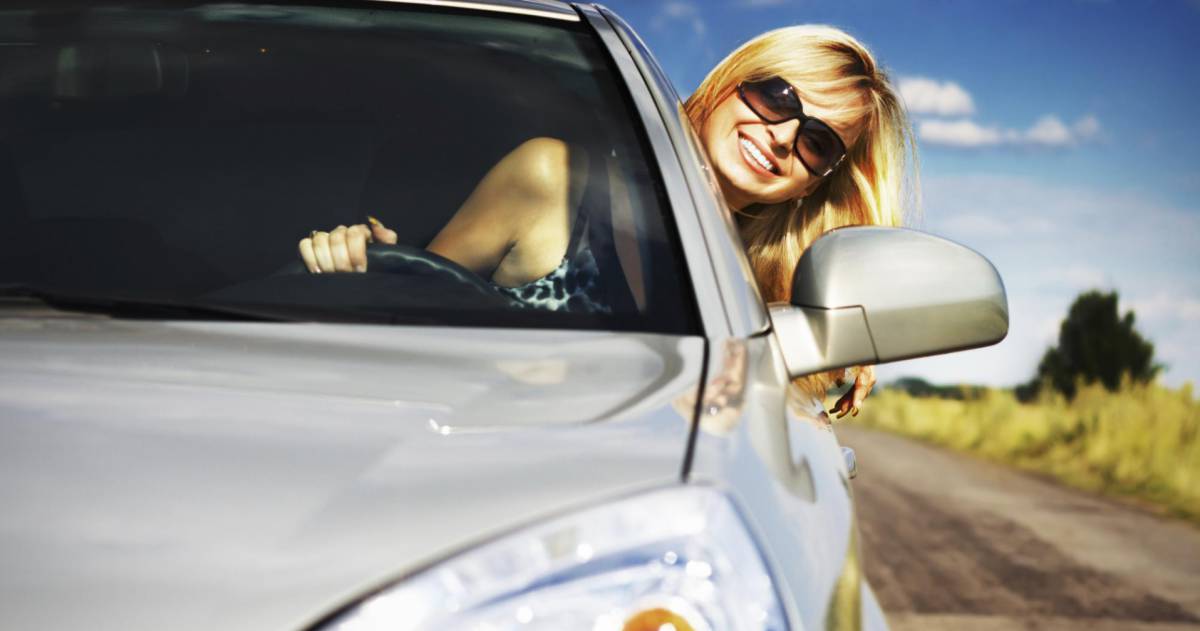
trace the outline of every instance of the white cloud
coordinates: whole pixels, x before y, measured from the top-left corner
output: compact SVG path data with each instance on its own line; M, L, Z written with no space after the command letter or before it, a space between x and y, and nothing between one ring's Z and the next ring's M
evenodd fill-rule
M920 120L916 126L919 139L929 144L960 148L980 148L1005 146L1035 148L1056 148L1069 147L1094 138L1100 133L1100 122L1094 115L1086 115L1069 126L1055 115L1045 115L1037 120L1030 128L1023 130L1001 128L996 126L985 126L965 118L956 120L934 119Z
M1095 116L1088 113L1069 125L1056 115L1048 114L1038 118L1028 129L1018 129L982 124L969 117L975 113L975 103L970 93L956 82L919 76L907 76L899 79L899 90L909 112L918 119L916 125L919 138L929 144L968 149L1004 146L1034 148L1058 148L1069 147L1097 138L1101 131L1100 120Z
M1141 321L1176 320L1186 323L1200 323L1200 298L1184 296L1165 292L1160 292L1153 295L1141 298L1132 302L1131 307L1135 312L1137 319Z
M1079 291L1093 289L1105 289L1112 285L1109 274L1094 264L1084 263L1074 263L1061 267L1056 267L1047 271L1046 278L1048 285Z
M1074 137L1071 130L1056 116L1050 115L1041 117L1024 135L1024 139L1033 144L1048 146L1065 146L1074 143Z
M899 84L901 95L909 112L913 114L931 114L941 116L952 116L969 115L974 112L974 103L969 93L955 82L949 81L940 82L936 80L923 77L905 77L900 79Z
M1099 133L1100 129L1100 124L1098 119L1093 115L1087 115L1077 121L1073 126L1073 131L1078 138L1086 140L1096 137Z
M918 125L918 135L921 140L933 144L965 148L993 146L1001 144L1005 141L1003 133L994 127L983 127L972 121L965 119L954 121L935 119L922 121Z
M947 231L958 235L986 235L990 236L1009 235L1013 227L1002 218L984 213L965 212L954 216L942 222L942 228Z
M707 25L698 7L690 1L682 0L671 0L662 4L659 11L650 21L651 27L661 30L667 27L673 22L681 23L687 26L696 37L703 37L707 32Z

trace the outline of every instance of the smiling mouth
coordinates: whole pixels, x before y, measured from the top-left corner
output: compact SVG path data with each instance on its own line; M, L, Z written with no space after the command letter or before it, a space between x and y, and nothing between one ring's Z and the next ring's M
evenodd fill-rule
M773 175L780 175L779 167L760 150L756 144L747 138L739 134L739 143L749 163Z

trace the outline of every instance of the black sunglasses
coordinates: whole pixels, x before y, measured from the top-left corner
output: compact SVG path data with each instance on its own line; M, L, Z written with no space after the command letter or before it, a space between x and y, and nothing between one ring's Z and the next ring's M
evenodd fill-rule
M800 127L795 137L793 150L801 162L809 172L818 177L827 176L846 156L846 147L839 135L825 122L806 115L794 87L782 78L773 77L759 81L738 83L737 91L740 98L754 113L766 123L777 124L793 119L800 121Z

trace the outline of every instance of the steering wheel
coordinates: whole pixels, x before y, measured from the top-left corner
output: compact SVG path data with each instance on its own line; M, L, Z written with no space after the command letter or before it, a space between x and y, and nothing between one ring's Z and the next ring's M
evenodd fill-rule
M476 294L487 303L500 307L520 307L521 303L501 291L495 286L458 263L422 248L407 245L369 244L366 251L367 265L367 274L338 274L343 278L339 285L345 285L348 291L360 291L364 285L360 281L367 281L369 277L380 275L394 275L396 279L409 279L423 281L421 285L426 288L444 287L453 292L460 300ZM269 277L281 281L291 278L309 278L315 281L323 280L323 275L312 275L301 261L293 260ZM276 283L272 290L279 291L283 288ZM305 286L298 286L298 291L306 291Z
M495 286L456 262L425 249L407 245L369 244L366 252L368 272L414 276L424 276L429 278L472 288L484 295L506 299L515 305L516 301L499 291Z

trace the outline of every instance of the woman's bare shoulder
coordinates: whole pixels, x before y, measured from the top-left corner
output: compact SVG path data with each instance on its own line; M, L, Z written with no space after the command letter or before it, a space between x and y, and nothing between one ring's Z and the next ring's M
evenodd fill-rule
M507 154L496 166L496 170L501 172L508 184L514 187L514 192L533 197L561 196L569 184L570 176L570 146L560 139L549 137L535 137L524 142Z

